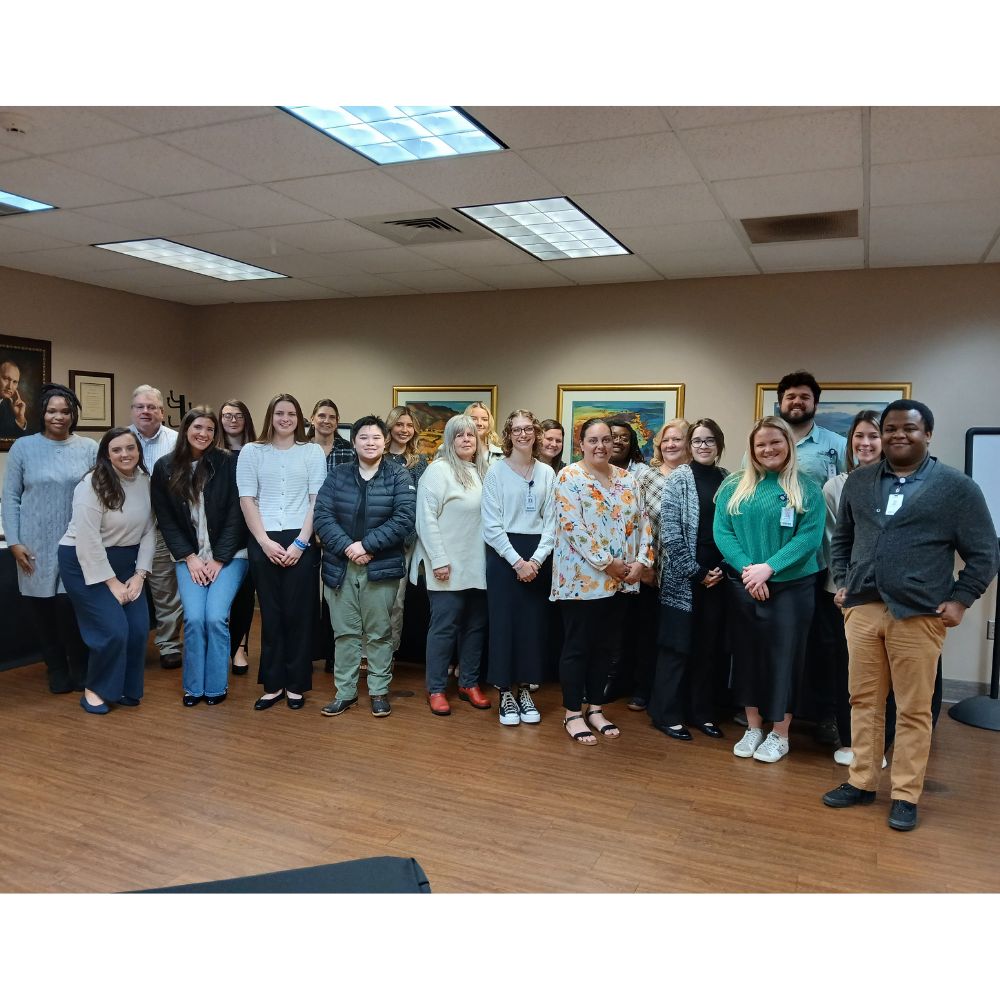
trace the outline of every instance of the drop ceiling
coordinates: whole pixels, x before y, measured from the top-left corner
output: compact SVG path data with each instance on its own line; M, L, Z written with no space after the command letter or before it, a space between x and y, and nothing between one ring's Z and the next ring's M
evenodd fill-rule
M803 271L1000 262L1000 109L985 107L465 107L510 148L505 151L379 167L274 107L257 107L21 107L0 109L0 125L16 121L22 132L0 131L0 189L59 206L55 211L0 217L0 265L189 304L405 295ZM458 206L568 196L633 252L631 256L542 262L487 232L465 242L402 245L351 220L432 217ZM290 275L287 280L224 282L100 250L90 244L162 237ZM852 210L859 212L858 237L752 246L739 219Z

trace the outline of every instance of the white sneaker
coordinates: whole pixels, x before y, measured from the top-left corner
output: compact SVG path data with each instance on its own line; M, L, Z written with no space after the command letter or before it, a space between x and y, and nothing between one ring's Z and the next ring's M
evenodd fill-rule
M764 739L762 729L756 728L748 728L742 738L734 747L733 751L734 755L743 758L751 758Z
M522 686L519 691L517 700L519 713L519 718L522 723L532 724L540 722L540 714L533 701L527 686Z
M521 719L518 704L513 695L510 691L505 691L501 693L499 709L499 720L501 725L508 726L515 726L520 724Z
M854 760L854 753L852 748L847 747L836 750L833 755L835 763L842 765L848 766L852 764ZM887 758L883 756L881 765L884 770L887 766Z
M776 762L789 753L789 741L772 731L758 748L753 752L753 758L759 761L771 763Z

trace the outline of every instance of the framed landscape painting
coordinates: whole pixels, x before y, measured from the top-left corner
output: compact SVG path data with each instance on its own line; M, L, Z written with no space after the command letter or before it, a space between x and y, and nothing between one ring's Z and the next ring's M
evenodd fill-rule
M623 417L635 428L645 462L653 457L653 437L668 420L684 415L684 383L672 384L600 385L559 385L557 389L557 419L566 429L563 458L566 463L578 461L582 457L579 447L579 431L584 422L595 416L606 418Z
M816 424L846 437L854 417L861 410L873 410L880 413L891 401L902 398L911 398L912 384L908 382L863 382L859 383L841 382L821 383L821 395L815 418ZM765 415L780 416L776 383L757 383L755 421Z
M47 341L7 336L0 333L0 452L8 452L16 439L39 431L41 418L40 391L43 384L51 381L51 342Z
M488 406L496 422L497 385L459 386L393 386L393 406L405 405L412 411L418 431L418 445L420 452L430 458L435 455L443 440L444 427L452 416L463 413L468 405L481 400Z

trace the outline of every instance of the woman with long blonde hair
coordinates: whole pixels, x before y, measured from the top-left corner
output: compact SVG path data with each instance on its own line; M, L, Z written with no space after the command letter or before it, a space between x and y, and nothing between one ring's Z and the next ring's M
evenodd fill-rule
M486 450L487 461L492 462L503 457L503 452L497 432L495 420L491 409L484 401L478 400L468 405L463 413L473 419L479 439Z
M734 623L734 692L739 703L744 705L749 728L734 748L734 755L770 763L780 760L789 750L788 733L796 686L804 665L807 637L815 605L815 576L818 571L826 509L820 489L810 477L798 473L795 442L790 427L779 417L767 416L757 421L750 433L746 468L726 478L717 494L713 531L715 542L729 568L727 583ZM764 739L763 719L773 721L772 732Z

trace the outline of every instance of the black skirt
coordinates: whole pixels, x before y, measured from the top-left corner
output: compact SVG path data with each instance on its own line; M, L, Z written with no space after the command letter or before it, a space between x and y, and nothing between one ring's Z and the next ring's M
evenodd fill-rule
M497 554L491 546L486 546L486 570L489 629L488 683L502 690L524 683L542 683L549 653L548 642L549 615L548 596L551 584L551 565L549 559L533 581L522 584L508 562ZM541 536L509 533L507 537L518 554L525 560L529 559L537 548Z
M730 601L734 665L733 691L739 705L756 707L764 718L773 722L781 721L794 704L805 661L807 640L815 602L815 574L802 579L778 583L768 580L769 599L762 602L752 599L740 579L727 578L726 583Z

